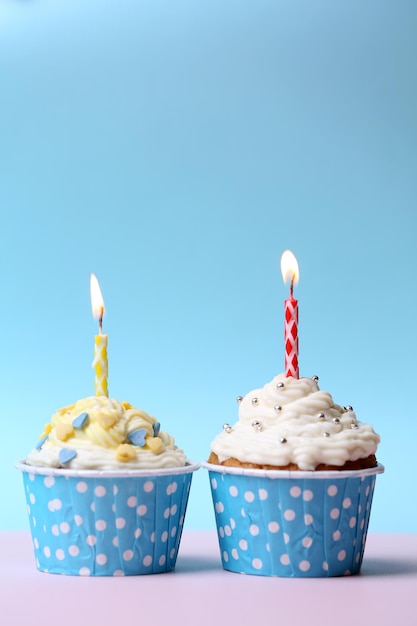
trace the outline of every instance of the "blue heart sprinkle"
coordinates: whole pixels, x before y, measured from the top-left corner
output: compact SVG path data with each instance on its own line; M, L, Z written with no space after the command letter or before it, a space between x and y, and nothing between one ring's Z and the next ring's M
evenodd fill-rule
M146 429L142 428L131 432L128 436L128 440L134 445L143 447L145 445L145 441Z
M84 412L83 412L74 419L72 423L73 428L78 429L82 429L86 423L88 419L88 413Z
M161 424L157 421L154 425L153 427L154 437L158 436L158 435L160 431Z
M59 453L59 459L61 463L63 465L69 462L74 458L78 455L77 454L75 450L68 449L66 448L62 448Z
M39 440L35 447L38 450L40 450L47 439L48 439L48 435L45 435L44 437Z

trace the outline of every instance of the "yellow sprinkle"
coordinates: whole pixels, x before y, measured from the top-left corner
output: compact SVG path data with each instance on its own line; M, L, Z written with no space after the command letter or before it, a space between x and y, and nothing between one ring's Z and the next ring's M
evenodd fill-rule
M56 436L58 440L64 441L74 434L73 428L70 424L60 423L56 425Z
M115 455L117 460L121 462L127 462L136 458L136 453L132 445L128 444L120 444L116 450Z
M52 424L50 423L46 423L44 427L43 431L40 436L39 439L42 439L52 431Z
M146 443L147 445L155 455L161 452L163 447L163 443L160 437L149 437L147 438L146 439Z
M100 426L106 430L107 430L114 426L117 420L116 416L105 414L100 414L97 416L97 420Z

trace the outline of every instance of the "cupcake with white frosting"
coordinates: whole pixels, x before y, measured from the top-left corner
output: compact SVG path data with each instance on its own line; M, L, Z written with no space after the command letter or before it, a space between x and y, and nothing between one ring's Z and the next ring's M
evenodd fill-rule
M167 572L175 567L193 472L199 467L187 461L185 454L154 417L130 404L99 395L85 398L56 411L44 428L38 443L25 459L15 465L22 471L36 562L39 569L46 572L77 575L117 576Z
M212 442L208 463L204 465L209 469L223 568L236 572L282 576L334 576L358 573L362 563L376 474L384 470L375 457L380 438L370 425L360 422L351 406L342 406L335 403L330 393L320 390L317 377L297 379L280 374L263 387L239 398L239 420L234 424L225 423L222 431Z

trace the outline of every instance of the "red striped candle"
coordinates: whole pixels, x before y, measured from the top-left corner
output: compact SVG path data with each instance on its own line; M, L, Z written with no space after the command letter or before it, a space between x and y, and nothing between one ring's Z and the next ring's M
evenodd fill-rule
M282 254L281 261L281 270L284 282L285 283L290 279L290 296L284 303L284 310L285 314L284 323L285 370L286 377L290 376L299 379L298 350L298 302L293 296L293 289L294 283L298 282L299 273L297 260L291 251L287 250Z

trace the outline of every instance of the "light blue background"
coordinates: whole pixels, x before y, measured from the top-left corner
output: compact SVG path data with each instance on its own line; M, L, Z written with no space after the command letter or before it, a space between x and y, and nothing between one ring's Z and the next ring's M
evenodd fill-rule
M281 278L279 264L282 251L290 247L299 260L300 374L320 376L320 384L341 404L352 404L361 420L371 422L382 438L378 456L387 469L377 482L370 530L389 532L416 532L417 496L414 464L417 436L416 351L417 43L417 4L412 0L255 0L0 0L0 246L1 528L28 528L21 477L12 464L27 453L55 409L94 392L93 336L98 328L90 312L89 273L97 273L107 308L103 329L109 334L109 387L112 397L126 399L156 416L193 460L206 459L211 441L224 423L237 420L236 396L264 384L283 369L283 302L289 292ZM207 476L202 470L193 479L186 528L215 528Z

